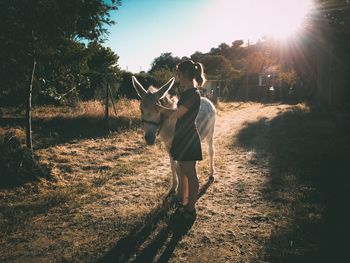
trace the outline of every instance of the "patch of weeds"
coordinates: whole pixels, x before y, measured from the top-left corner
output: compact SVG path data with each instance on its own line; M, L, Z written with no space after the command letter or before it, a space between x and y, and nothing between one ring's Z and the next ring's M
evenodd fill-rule
M50 171L48 167L44 167L32 153L27 148L22 146L19 138L13 132L9 132L0 137L0 168L1 172L0 179L0 187L12 187L20 185L30 181L36 181L42 178L50 178Z

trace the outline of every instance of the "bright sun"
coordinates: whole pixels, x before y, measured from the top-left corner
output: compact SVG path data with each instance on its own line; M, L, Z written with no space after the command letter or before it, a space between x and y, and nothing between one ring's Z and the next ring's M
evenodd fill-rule
M202 19L201 22L205 21L205 27L211 32L216 29L216 33L212 35L218 39L223 39L227 41L240 38L253 40L268 35L281 39L293 35L303 23L305 16L312 6L313 0L218 0L214 1L208 0L205 12L205 20Z
M300 28L304 21L305 16L311 7L311 0L287 1L273 1L260 1L266 4L261 6L261 10L265 13L264 18L263 26L265 27L262 31L277 38L285 38L290 36L294 34ZM255 21L259 24L259 19Z

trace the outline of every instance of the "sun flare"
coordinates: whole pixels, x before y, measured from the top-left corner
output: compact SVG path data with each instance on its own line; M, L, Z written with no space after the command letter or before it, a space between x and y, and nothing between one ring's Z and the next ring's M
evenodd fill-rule
M310 10L311 6L311 1L305 0L301 1L268 1L271 3L263 8L266 15L265 28L264 33L281 39L286 38L292 35L298 31L302 25L305 19L306 14Z
M267 35L282 39L292 35L301 27L308 12L312 7L313 0L227 0L216 0L215 5L210 1L207 6L206 15L209 19L206 19L205 26L211 32L213 28L217 29L217 33L213 37L230 40L241 38L246 39L255 40Z

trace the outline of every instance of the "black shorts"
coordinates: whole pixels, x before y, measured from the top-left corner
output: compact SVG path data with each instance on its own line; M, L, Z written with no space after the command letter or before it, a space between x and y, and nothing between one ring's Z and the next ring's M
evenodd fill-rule
M181 161L195 161L202 160L202 152L200 138L200 137L196 128L191 131L186 130L186 133L180 133L175 131L175 134L170 151L170 154L174 160Z

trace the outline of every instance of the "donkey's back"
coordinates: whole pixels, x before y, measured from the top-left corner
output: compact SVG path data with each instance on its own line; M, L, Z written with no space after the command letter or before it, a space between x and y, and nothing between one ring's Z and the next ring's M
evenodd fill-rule
M216 113L215 107L212 102L207 99L208 98L201 97L201 103L199 111L196 120L195 119L196 126L198 130L202 141L206 140L208 144L209 155L210 167L210 180L212 180L215 172L214 163L214 155L215 151L214 146L214 133Z
M209 135L209 137L213 137L214 133L215 121L216 112L215 107L211 101L204 97L201 97L201 102L199 111L196 120L195 119L196 126L199 132L201 139L202 140L206 139Z

